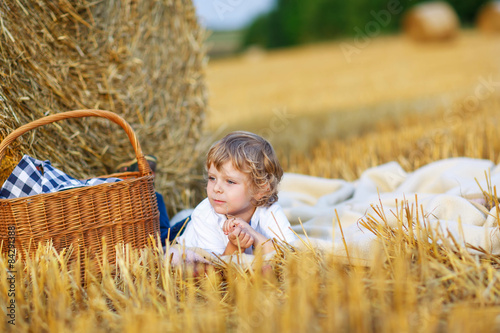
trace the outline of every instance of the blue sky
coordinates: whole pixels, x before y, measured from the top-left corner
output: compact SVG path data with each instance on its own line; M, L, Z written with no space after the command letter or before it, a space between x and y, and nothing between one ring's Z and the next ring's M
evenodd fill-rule
M193 0L194 5L201 24L210 29L225 30L238 29L243 27L250 23L257 15L271 10L276 0Z

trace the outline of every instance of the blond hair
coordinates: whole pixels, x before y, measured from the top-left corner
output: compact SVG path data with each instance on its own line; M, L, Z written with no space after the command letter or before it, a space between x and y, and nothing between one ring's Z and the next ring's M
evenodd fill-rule
M210 149L207 156L206 165L207 171L212 164L218 171L228 161L232 162L233 167L239 171L249 175L252 194L268 189L264 195L258 200L253 199L252 204L256 206L270 206L278 200L278 185L283 175L283 170L271 145L267 140L253 133L242 131L236 131L227 135L222 139L214 143Z

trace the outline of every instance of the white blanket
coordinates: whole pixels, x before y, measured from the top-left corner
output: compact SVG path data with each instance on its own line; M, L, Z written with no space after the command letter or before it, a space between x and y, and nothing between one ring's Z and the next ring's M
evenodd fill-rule
M292 225L293 229L304 238L306 233L312 243L323 248L331 248L336 255L346 258L346 250L335 212L337 210L350 258L369 262L377 252L378 244L376 237L357 222L370 216L378 217L374 209L381 209L389 225L396 226L397 220L394 214L398 211L397 202L407 201L410 206L418 199L418 207L422 206L426 216L425 220L427 224L446 235L450 233L463 246L467 243L484 249L494 254L500 254L500 236L498 232L498 223L495 207L488 211L481 189L488 190L486 173L491 175L491 185L500 188L500 167L487 160L464 158L452 158L431 163L411 173L406 173L398 163L392 162L366 170L357 181L349 182L337 179L328 179L296 174L286 173L280 186L279 201ZM297 245L304 244L300 240Z

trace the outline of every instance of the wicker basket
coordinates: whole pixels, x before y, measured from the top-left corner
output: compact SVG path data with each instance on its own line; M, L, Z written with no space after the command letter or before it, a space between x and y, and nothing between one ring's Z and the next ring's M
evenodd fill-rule
M0 143L0 164L8 146L18 137L28 131L44 125L64 119L86 117L103 117L121 126L128 136L138 160L139 172L126 172L102 177L117 177L125 179L119 182L76 188L58 192L13 199L0 199L0 238L3 253L8 251L9 245L14 244L16 250L24 256L34 252L40 242L44 244L50 239L57 251L73 246L73 253L68 260L73 261L79 252L82 260L84 254L88 253L91 257L102 256L104 243L107 250L107 257L110 264L115 264L115 245L120 243L129 244L134 248L142 247L147 244L150 235L156 235L159 230L159 216L153 182L153 175L149 166L145 159L136 136L129 124L122 118L113 112L97 110L79 110L55 114L34 121L15 130ZM8 239L8 231L15 229L15 238Z

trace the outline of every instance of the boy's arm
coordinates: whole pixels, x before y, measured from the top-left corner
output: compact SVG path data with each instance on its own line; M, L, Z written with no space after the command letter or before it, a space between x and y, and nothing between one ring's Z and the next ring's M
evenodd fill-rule
M252 235L238 226L235 226L228 236L229 241L223 254L224 255L229 255L240 250L244 250L248 248L254 244L254 239Z
M238 247L234 245L231 241L229 241L223 254L221 255L230 255L238 251Z
M197 253L188 249L184 249L179 245L175 245L169 248L169 252L165 254L165 256L171 258L171 265L176 266L180 265L183 261L187 263L197 263L210 264L210 262L204 258L204 257Z
M255 249L260 249L263 255L274 251L274 247L271 241L266 236L261 234L251 227L248 223L241 219L238 218L234 220L235 225L251 235L254 241L253 245L254 245Z
M254 246L256 250L257 249L261 248L260 249L262 252L262 254L266 254L274 251L275 250L271 240L254 230L250 225L248 227L252 229L255 234L254 238L255 240Z

